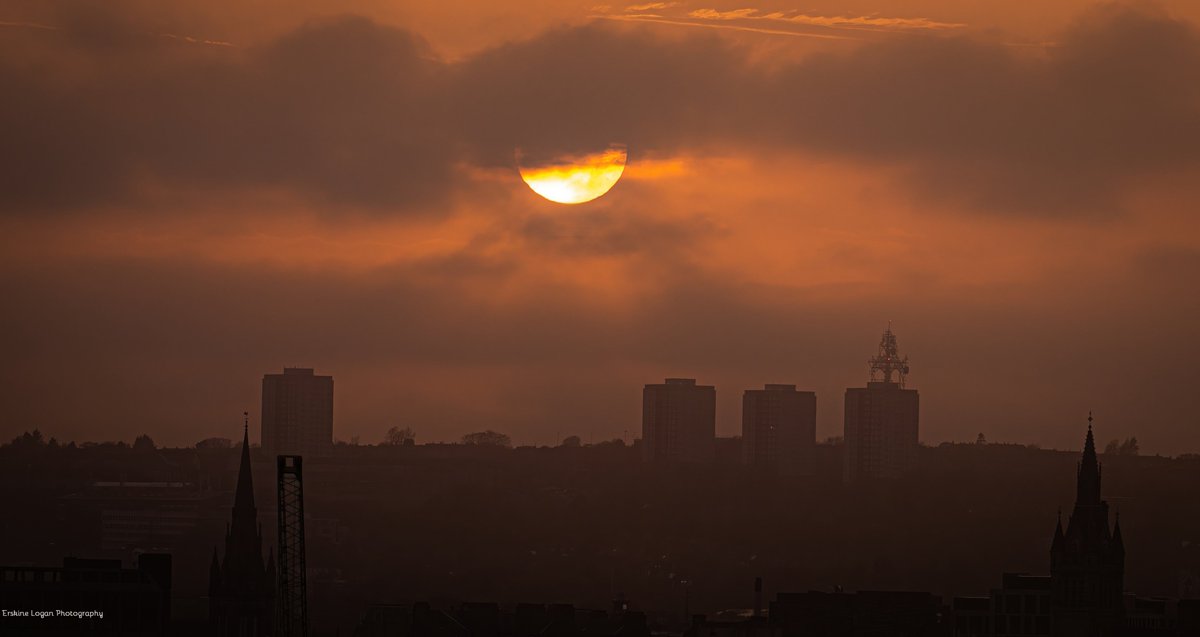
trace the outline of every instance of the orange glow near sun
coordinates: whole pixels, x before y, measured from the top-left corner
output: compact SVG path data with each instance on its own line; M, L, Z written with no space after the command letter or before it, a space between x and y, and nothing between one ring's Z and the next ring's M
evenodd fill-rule
M551 201L564 204L577 204L591 201L607 193L623 175L627 159L625 147L613 146L603 152L579 156L564 157L546 165L530 166L521 165L521 152L517 151L517 161L522 179L537 194Z

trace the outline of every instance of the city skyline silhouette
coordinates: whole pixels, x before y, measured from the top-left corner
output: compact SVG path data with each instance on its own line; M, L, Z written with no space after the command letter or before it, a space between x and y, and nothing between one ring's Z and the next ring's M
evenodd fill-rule
M585 0L38 1L0 2L0 512L0 637L74 634L277 637L1200 637L1200 338L1200 4L1191 0L812 0L659 0L612 4Z

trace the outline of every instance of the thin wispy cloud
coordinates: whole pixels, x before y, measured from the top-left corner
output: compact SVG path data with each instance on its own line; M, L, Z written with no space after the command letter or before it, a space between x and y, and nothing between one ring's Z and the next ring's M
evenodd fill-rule
M639 13L647 11L660 10L673 7L679 4L678 2L651 2L649 3L637 4L627 6L625 10L632 13Z
M766 12L750 7L728 10L701 8L689 10L678 2L651 2L626 6L622 12L614 12L609 5L593 8L593 17L628 22L646 22L670 25L722 29L766 34L831 39L853 39L848 36L828 34L830 30L889 32L928 32L947 31L967 27L962 23L942 22L923 17L894 17L875 14L855 16L825 16L792 11L784 12L778 11Z
M204 39L168 33L160 33L159 36L192 44L199 44L212 46L229 47L236 47L237 45L227 41Z
M0 27L9 28L25 28L43 30L57 30L57 27L49 25L25 21L10 21L0 20Z
M854 39L850 36L808 32L777 28L708 22L683 18L669 18L655 14L636 14L614 15L598 13L588 16L595 19L628 22L641 22L688 27L728 30L774 35L835 40Z
M191 44L226 47L236 47L237 45L227 41L209 39L163 32L155 34L159 37L170 39ZM0 28L18 28L33 29L47 31L60 31L59 27L52 25L26 21L12 21L0 20Z
M726 11L720 11L712 9L699 9L689 12L688 16L694 19L724 21L751 20L785 23L840 29L901 30L948 30L962 28L968 25L961 23L941 22L922 17L913 18L887 17L877 15L857 16L824 16L784 12L761 13L757 8L743 8Z

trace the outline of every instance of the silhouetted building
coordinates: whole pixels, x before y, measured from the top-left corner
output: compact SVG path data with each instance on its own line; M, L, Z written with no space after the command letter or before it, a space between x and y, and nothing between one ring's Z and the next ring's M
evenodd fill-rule
M1177 549L1176 561L1178 565L1178 598L1183 599L1193 599L1200 600L1200 543L1193 541L1183 541Z
M1196 636L1194 635L1200 635L1200 599L1181 599L1176 602L1176 628L1180 634Z
M992 597L973 596L965 597L960 596L952 598L951 607L951 616L953 624L952 633L954 637L990 637L992 633Z
M300 455L308 458L331 455L333 445L333 380L331 376L317 376L310 368L285 368L282 374L268 374L263 376L262 397L262 445L268 456L285 455Z
M433 608L427 603L422 602L412 605L373 605L365 612L354 632L355 637L650 637L644 613L630 611L611 614L601 610L578 609L568 604L519 604L506 608L494 603L464 603L453 609L443 610Z
M919 637L927 636L932 637L952 634L948 614L944 613L940 598L930 593L902 591L860 591L856 593L834 592L830 593L810 591L806 593L782 593L770 604L769 617L778 637L864 637L869 635Z
M1097 457L1091 423L1091 414L1082 458L1077 470L1077 498L1064 533L1060 517L1051 547L1052 606L1054 635L1062 636L1103 636L1112 634L1122 625L1122 601L1125 551L1118 518L1110 530L1108 504L1101 497L1101 467Z
M816 417L816 397L814 392L797 391L795 385L768 384L761 390L745 390L743 398L742 437L743 460L746 465L782 475L812 475L814 468Z
M100 548L105 555L131 558L144 552L172 552L185 546L191 535L215 506L215 494L190 482L168 481L93 481L81 491L59 498L60 503L80 515L76 522L90 527L91 532L99 534Z
M1194 635L1195 631L1179 625L1179 600L1160 597L1148 597L1127 593L1122 596L1122 620L1119 634L1125 637L1131 637L1139 635Z
M1031 575L1020 573L1004 573L1001 588L992 589L988 597L955 597L952 603L952 612L955 637L970 637L1022 635L1051 635L1051 578L1046 575Z
M642 446L644 461L655 463L710 462L714 459L715 420L715 388L711 386L698 386L694 379L669 378L662 384L645 384L643 395L643 419Z
M219 562L215 546L210 567L209 593L210 619L215 635L225 637L253 637L271 634L274 618L275 568L273 552L264 565L262 546L262 531L257 519L257 511L254 499L247 426L244 438L231 522L225 538L225 554Z
M690 627L683 632L683 637L778 637L774 628L765 616L755 616L744 611L723 611L710 616L700 615L694 615Z
M125 635L168 635L170 616L172 559L168 554L145 553L139 556L136 569L124 569L120 560L65 558L62 567L0 567L0 606L6 613L0 621L0 633L6 636L102 634ZM42 617L34 613L48 613Z
M1020 635L1050 635L1052 626L1051 605L1052 579L1045 575L1032 575L1020 573L1004 573L1002 580L1002 587L991 591L993 622L993 635L999 636Z
M770 623L762 608L762 577L754 579L753 607L748 609L731 609L708 615L692 615L690 627L683 632L683 637L777 637L775 628Z
M870 360L870 379L866 388L850 388L846 390L844 416L844 481L849 483L867 479L888 479L904 475L914 464L919 442L919 400L917 391L904 388L905 378L909 370L907 357L899 357L896 338L890 327L883 334L877 356Z

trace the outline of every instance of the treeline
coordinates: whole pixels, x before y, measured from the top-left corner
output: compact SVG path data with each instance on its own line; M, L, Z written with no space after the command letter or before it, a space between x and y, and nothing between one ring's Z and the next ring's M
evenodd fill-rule
M61 448L67 449L84 448L107 448L145 450L154 450L159 448L148 434L138 435L131 444L124 441L85 442L79 443L72 441L62 444L53 436L48 438L38 429L22 433L7 443L0 443L0 448L24 449ZM509 435L489 429L462 435L457 444L511 449L514 445ZM377 446L416 446L416 432L410 427L391 427ZM229 438L211 437L202 440L187 448L202 449L230 449L241 445ZM579 436L571 435L562 439L558 446L565 447L593 446L584 444ZM353 436L350 441L335 440L335 446L347 447L374 446L362 444L359 436ZM599 445L626 445L620 438L595 443ZM439 444L456 444L452 443L434 443Z

